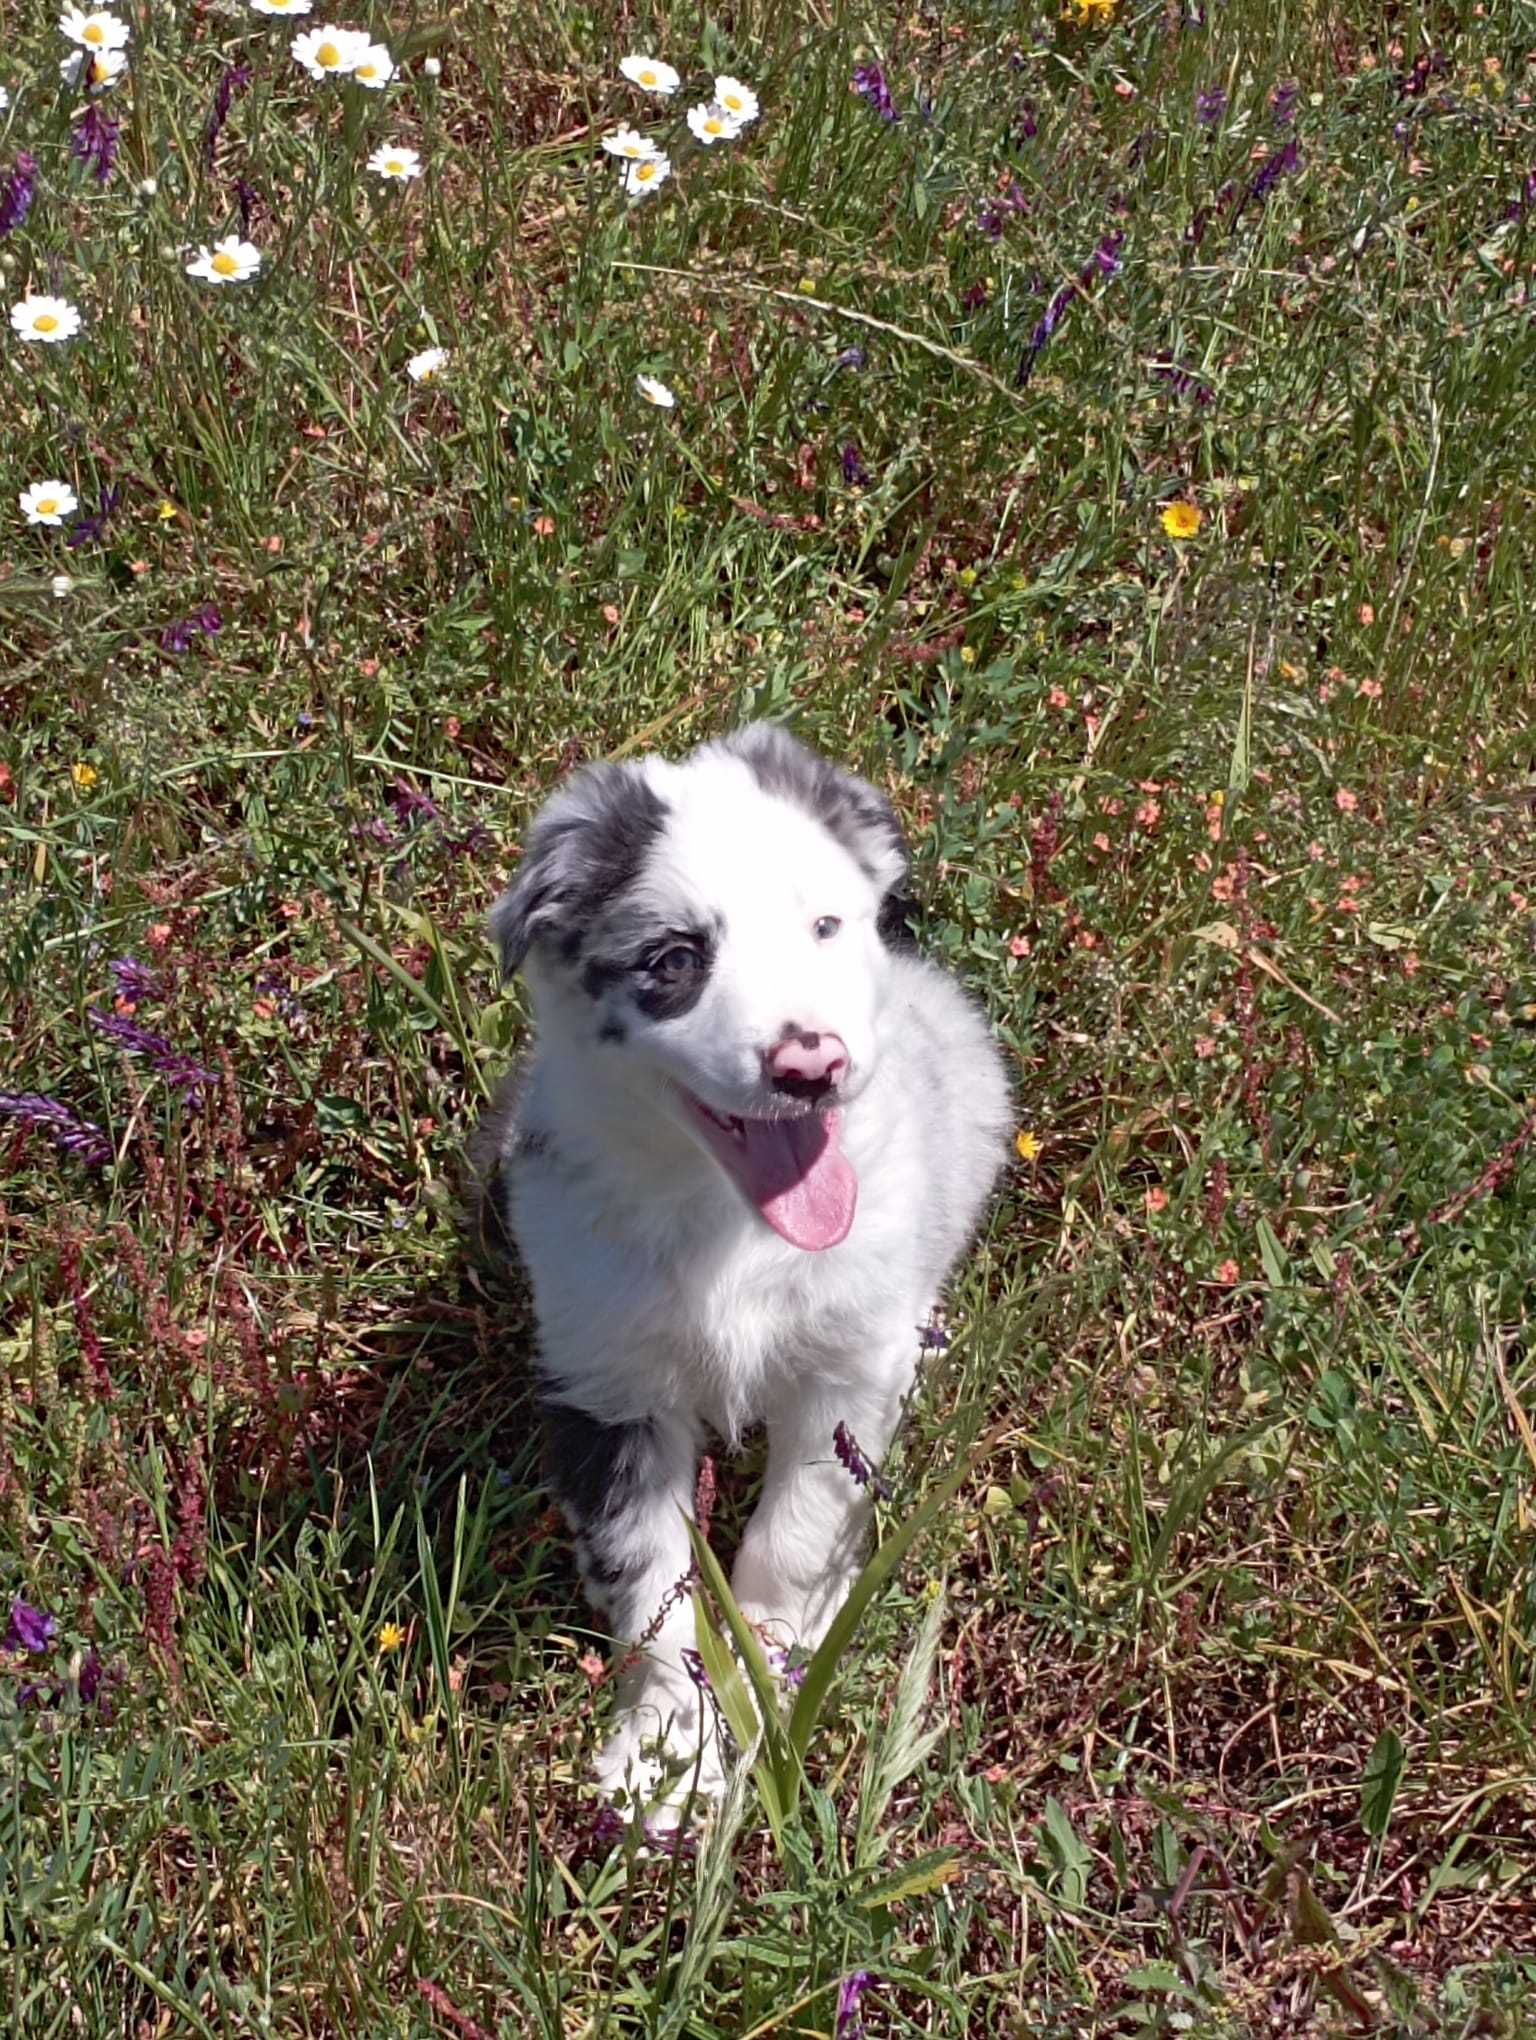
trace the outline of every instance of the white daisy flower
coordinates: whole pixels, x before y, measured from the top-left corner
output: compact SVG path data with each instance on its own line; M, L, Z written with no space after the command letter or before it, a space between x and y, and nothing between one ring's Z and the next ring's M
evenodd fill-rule
M429 57L423 60L422 69L424 74L427 78L435 80L441 76L442 66L440 60L434 57Z
M742 127L759 118L759 101L755 92L743 82L735 78L722 75L714 80L713 101Z
M67 483L57 480L47 480L33 484L19 496L19 504L28 524L60 527L67 516L78 508L78 499Z
M419 153L411 147L387 144L380 147L368 158L366 167L378 176L389 180L410 181L421 175L421 163Z
M689 110L686 117L688 128L701 144L708 146L718 141L735 139L741 133L741 123L728 114L719 104L697 105Z
M65 83L75 85L84 77L89 90L95 94L109 89L127 68L127 55L122 49L109 49L89 53L80 49L60 62L60 74Z
M52 577L51 586L52 595L57 599L65 599L72 593L75 586L73 577L63 574Z
M602 148L609 154L627 161L655 159L662 153L656 143L627 125L623 125L611 134L603 137Z
M656 407L669 410L675 408L677 400L675 394L668 385L656 378L641 374L636 377L637 388L642 397L649 403Z
M626 196L633 200L659 189L671 173L670 159L663 153L654 157L628 163L624 169L622 183Z
M6 88L0 85L0 112L3 112L9 108L10 102L10 98L9 93Z
M679 73L667 63L650 57L637 55L624 58L619 65L620 73L629 81L646 90L661 96L669 96L677 91L680 83Z
M352 68L352 76L358 83L375 90L383 89L395 74L396 66L388 48L382 44L370 43L362 51Z
M346 74L354 69L363 52L372 46L365 32L325 25L300 33L289 46L295 60L315 78Z
M249 0L251 11L272 16L302 16L312 12L312 0Z
M81 324L79 311L66 300L52 296L31 294L11 308L10 321L13 329L23 340L50 344L64 341L78 334Z
M444 369L450 358L450 351L441 347L432 347L421 352L408 359L405 365L407 373L413 381L424 382L432 380Z
M130 27L118 17L106 11L85 12L77 6L68 6L59 19L59 29L69 40L91 50L120 50L130 40Z
M186 267L187 274L217 285L247 280L256 274L261 264L261 252L252 244L232 235L216 243L212 248L203 247Z

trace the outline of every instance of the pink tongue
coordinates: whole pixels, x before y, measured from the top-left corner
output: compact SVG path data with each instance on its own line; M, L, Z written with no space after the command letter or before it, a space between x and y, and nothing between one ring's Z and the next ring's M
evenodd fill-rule
M840 1147L837 1114L821 1118L743 1122L744 1142L733 1158L743 1190L771 1227L791 1244L810 1252L835 1246L846 1237L853 1223L858 1187L856 1174Z

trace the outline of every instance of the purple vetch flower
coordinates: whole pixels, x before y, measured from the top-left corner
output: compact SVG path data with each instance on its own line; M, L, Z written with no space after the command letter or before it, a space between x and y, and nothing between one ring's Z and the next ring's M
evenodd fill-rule
M871 1488L880 1499L888 1499L890 1492L888 1485L865 1455L846 1423L840 1420L834 1430L833 1444L836 1457L858 1486Z
M1192 371L1181 366L1164 352L1151 366L1151 373L1169 384L1178 395L1191 398L1201 408L1214 402L1214 391Z
M203 135L203 155L205 166L212 170L218 139L229 116L235 96L248 88L253 75L252 68L245 64L227 65L219 80Z
M884 122L893 123L901 119L883 69L877 62L856 67L852 77L852 89L866 100Z
M1011 132L1013 138L1026 141L1034 138L1038 131L1037 109L1033 100L1027 98L1020 103Z
M1293 119L1300 95L1300 83L1294 79L1283 81L1277 86L1271 96L1270 105L1271 117L1277 126L1288 126Z
M495 840L492 831L482 822L472 821L464 832L458 835L443 835L440 840L442 847L452 855L464 855L473 856L492 846Z
M987 279L979 279L964 292L961 302L963 311L974 314L985 307L990 300L991 291Z
M47 1133L59 1148L90 1166L101 1166L111 1159L112 1147L105 1134L98 1125L77 1115L61 1102L40 1094L0 1092L0 1117L13 1119L26 1129Z
M1228 227L1229 233L1235 228L1251 201L1263 205L1272 188L1279 179L1295 170L1300 162L1299 144L1293 136L1280 150L1266 159L1234 207Z
M684 1647L679 1654L690 1679L701 1693L708 1693L711 1689L710 1680L702 1656L698 1650L690 1647Z
M107 526L119 503L121 492L117 487L102 489L98 501L98 509L93 513L77 520L66 542L69 549L73 550L100 540L105 534Z
M194 638L199 635L216 636L222 630L222 616L216 605L206 604L195 612L166 626L160 636L161 649L170 653L181 653L188 650Z
M410 785L405 779L397 777L393 782L388 797L399 821L404 825L414 821L439 821L442 817L441 808L428 794Z
M609 1849L622 1840L627 1830L627 1823L623 1815L613 1805L605 1804L598 1808L590 1824L586 1839L589 1849Z
M866 2030L858 2009L862 1997L876 1982L874 1975L867 1970L860 1969L845 1977L839 1984L836 2007L834 2040L862 2040Z
M1536 169L1525 174L1519 194L1510 203L1506 212L1506 219L1517 220L1536 203Z
M5 1642L7 1649L39 1655L47 1651L56 1632L57 1624L54 1617L19 1596L12 1601Z
M392 846L396 840L396 834L388 819L381 815L376 815L354 826L354 835L360 839L385 846Z
M1200 125L1209 128L1214 128L1219 125L1228 103L1226 91L1218 86L1198 91L1196 98L1196 116Z
M767 1649L766 1658L770 1671L792 1690L797 1690L804 1682L809 1663L797 1648L794 1653L782 1647L775 1646Z
M97 184L106 184L117 159L121 123L108 117L99 105L90 104L71 137L71 154L78 160L93 167Z
M0 238L4 238L24 223L34 199L38 167L35 157L24 149L17 153L13 168L0 187Z
M1032 331L1016 376L1016 384L1021 387L1028 382L1036 360L1057 330L1069 306L1078 294L1078 287L1074 282L1059 288L1053 296L1044 313Z
M161 981L154 971L133 957L123 957L111 961L108 966L117 996L126 1003L133 1005L161 997Z
M1096 248L1084 275L1083 281L1094 271L1104 277L1111 277L1119 273L1123 265L1119 252L1124 240L1123 233L1115 232L1103 238Z
M856 487L869 487L872 478L862 459L856 442L849 442L842 448L841 461L843 477L848 485Z
M947 1350L951 1342L951 1332L936 1311L927 1324L917 1327L921 1350L941 1352Z
M835 359L834 366L839 369L862 370L866 364L867 356L864 348L855 344L841 351Z
M107 1039L126 1053L147 1059L168 1086L189 1109L196 1109L202 1104L205 1093L218 1083L217 1075L174 1047L168 1039L145 1028L130 1017L92 1008L86 1014L90 1024Z

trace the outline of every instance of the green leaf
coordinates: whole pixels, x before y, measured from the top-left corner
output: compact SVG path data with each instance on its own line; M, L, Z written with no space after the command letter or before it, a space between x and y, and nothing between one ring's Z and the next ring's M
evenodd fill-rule
M752 1771L776 1846L782 1847L783 1807L774 1768L762 1753L764 1745L759 1714L748 1685L712 1605L701 1592L693 1595L697 1644L713 1697L718 1703L739 1749L744 1753L758 1752L752 1758Z
M1069 1817L1054 1796L1046 1798L1044 1820L1050 1854L1059 1874L1059 1894L1063 1902L1074 1909L1081 1906L1086 1895L1088 1877L1094 1863L1091 1853L1076 1834Z
M1387 1830L1404 1771L1405 1747L1399 1736L1390 1727L1381 1733L1370 1753L1363 1773L1361 1789L1361 1810L1362 1824L1373 1839L1380 1842Z
M958 1851L938 1850L927 1853L856 1892L856 1904L865 1909L895 1903L939 1888L961 1873L964 1863Z
M1276 1234L1267 1219L1260 1217L1256 1220L1255 1229L1260 1254L1267 1280L1273 1288L1285 1287L1288 1280L1288 1258Z

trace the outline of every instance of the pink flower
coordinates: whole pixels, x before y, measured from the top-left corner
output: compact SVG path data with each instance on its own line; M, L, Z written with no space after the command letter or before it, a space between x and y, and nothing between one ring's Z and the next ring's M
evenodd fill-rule
M1350 789L1341 787L1335 793L1335 804L1339 811L1345 813L1352 813L1356 811L1358 804L1357 796Z
M1219 1283L1229 1286L1239 1281L1241 1276L1239 1264L1234 1260L1229 1258L1216 1269L1214 1279Z

